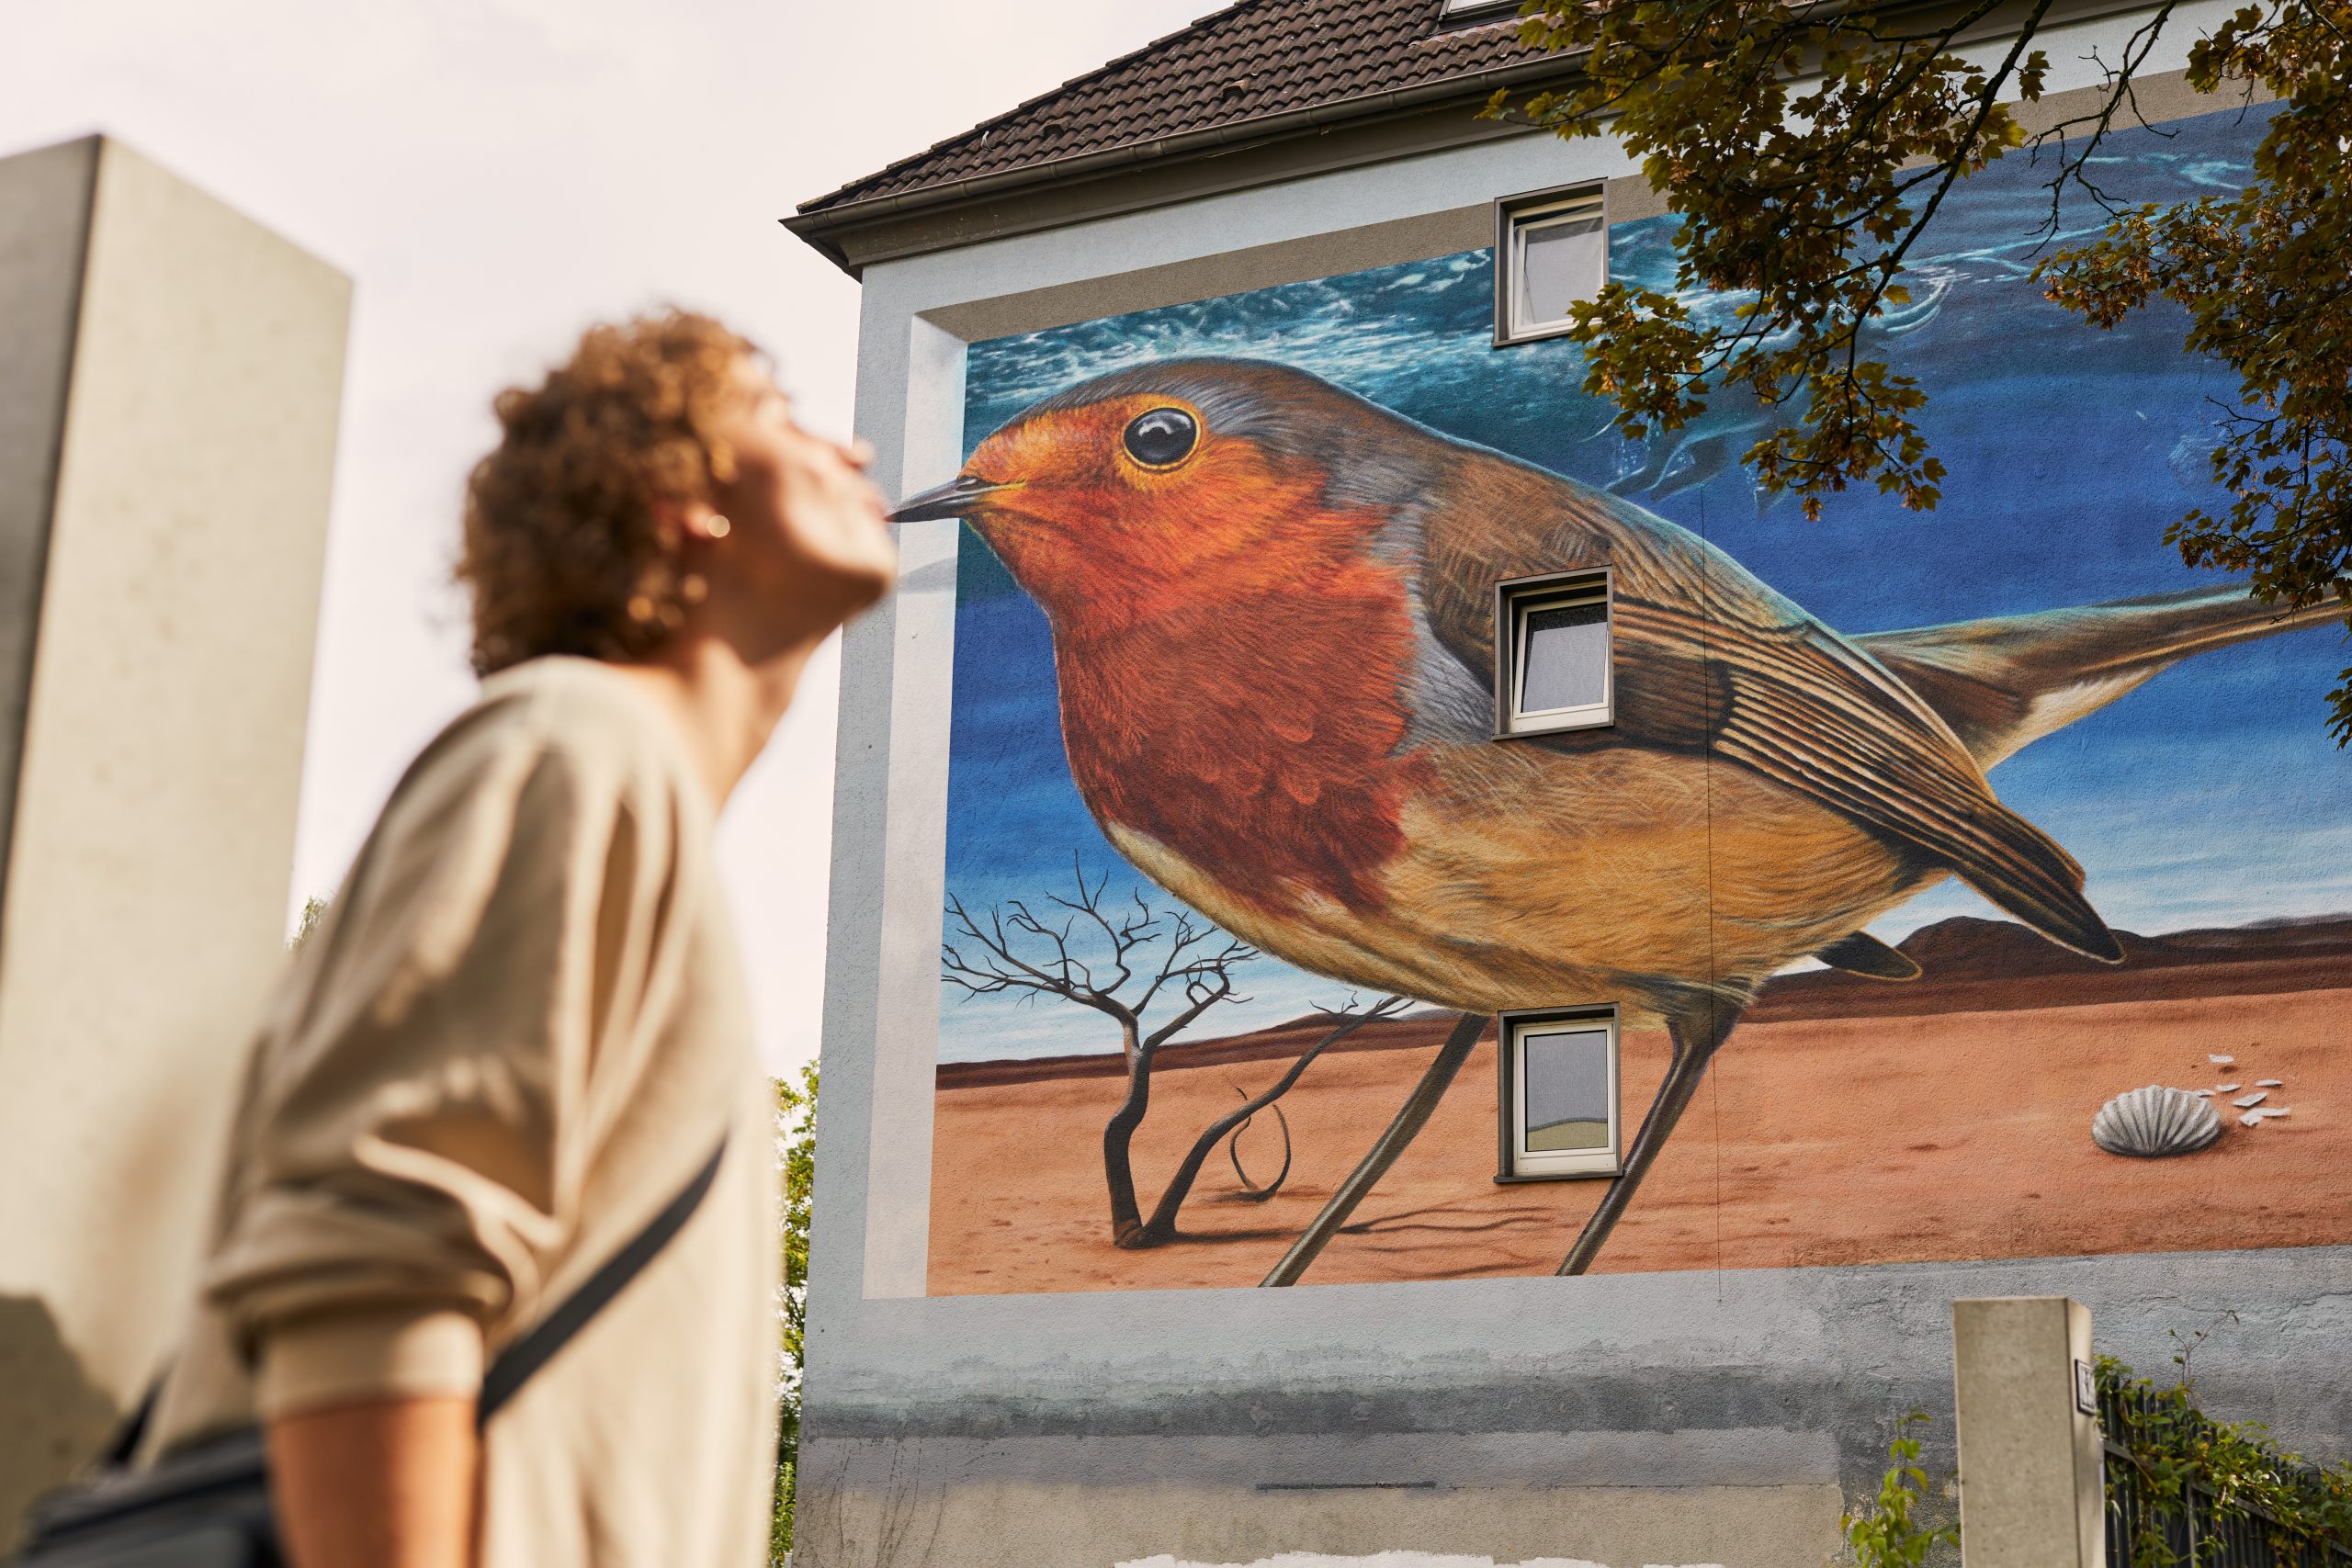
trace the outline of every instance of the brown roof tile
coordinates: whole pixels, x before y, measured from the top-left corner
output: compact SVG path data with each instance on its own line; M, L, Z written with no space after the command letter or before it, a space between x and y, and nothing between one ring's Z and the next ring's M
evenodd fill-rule
M803 215L1185 134L1474 74L1540 58L1516 39L1516 19L1510 11L1476 26L1440 28L1438 0L1239 0L1227 7L972 129L798 208Z

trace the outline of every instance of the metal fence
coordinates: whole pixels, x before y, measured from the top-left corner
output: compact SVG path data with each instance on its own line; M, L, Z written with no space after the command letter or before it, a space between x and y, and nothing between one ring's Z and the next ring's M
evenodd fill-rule
M2352 1568L2352 1551L2336 1544L2298 1541L2276 1517L2237 1504L2224 1509L2213 1493L2191 1482L2177 1498L2155 1500L2136 1461L2117 1438L2154 1409L2154 1401L2109 1387L2100 1391L2098 1416L2105 1454L2107 1561L2110 1568L2130 1568L2149 1560L2166 1568ZM2174 1411L2166 1418L2198 1423L2195 1413Z

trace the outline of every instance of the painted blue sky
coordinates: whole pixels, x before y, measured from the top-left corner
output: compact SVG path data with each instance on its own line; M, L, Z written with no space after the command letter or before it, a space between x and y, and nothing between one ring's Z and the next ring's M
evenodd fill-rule
M1897 367L1918 376L1933 400L1923 423L1950 470L1939 511L1914 514L1875 493L1833 497L1815 524L1785 502L1763 511L1738 465L1645 505L1707 536L1835 627L1864 633L2193 586L2162 531L2208 493L2199 457L2227 376L2181 352L2182 318L2167 309L2101 334L2047 303L2028 277L2048 171L2017 158L1977 177L1951 202L1910 286L1933 305L1890 346ZM2002 798L2050 832L2087 867L2090 897L2111 924L2145 932L2352 909L2352 762L2324 734L2322 696L2346 659L2337 636L2316 628L2196 659L2005 763L1992 775ZM967 449L1039 397L1123 365L1193 354L1243 355L1294 364L1447 433L1599 484L1641 468L1644 453L1605 431L1606 410L1580 394L1580 351L1559 342L1492 349L1490 255L1476 251L973 344L967 367ZM1100 836L1066 772L1046 620L974 535L966 534L960 560L947 866L950 890L976 908L1067 888L1073 854L1117 895L1145 886ZM2132 199L2171 199L2234 186L2259 133L2258 120L2226 113L2119 138L2098 174L2109 190ZM967 998L951 987L943 998L940 1058L969 1060L1116 1048L1102 1019L1060 1003ZM1253 1028L1345 997L1344 987L1261 958L1244 977L1251 1003L1216 1014L1205 1032ZM1668 220L1613 229L1611 271L1661 280L1671 274ZM1894 911L1871 929L1889 942L1947 914L1988 911L1967 889L1949 882ZM2099 215L2077 200L2064 211L2062 232L2090 232ZM1708 416L1742 447L1752 438L1736 413Z

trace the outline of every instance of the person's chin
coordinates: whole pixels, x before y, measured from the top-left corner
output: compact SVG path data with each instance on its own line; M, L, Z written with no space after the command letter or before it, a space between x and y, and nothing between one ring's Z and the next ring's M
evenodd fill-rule
M859 553L863 572L872 582L877 597L895 585L899 568L899 554L895 541L884 528L877 528L871 543Z
M861 611L877 603L889 592L896 583L898 574L896 558L895 554L865 580L865 594L855 608Z
M842 606L839 619L845 620L878 602L896 583L899 559L895 546L885 539L878 549L868 549L824 563L830 598Z

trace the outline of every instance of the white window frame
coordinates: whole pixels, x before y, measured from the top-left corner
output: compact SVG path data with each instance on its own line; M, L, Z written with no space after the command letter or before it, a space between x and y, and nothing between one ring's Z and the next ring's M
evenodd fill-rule
M1449 20L1487 13L1507 13L1515 16L1522 0L1442 0L1440 20Z
M1594 183L1505 197L1495 202L1496 233L1494 251L1494 345L1498 347L1557 337L1572 329L1566 319L1549 321L1523 321L1517 320L1515 277L1522 263L1524 234L1531 229L1566 220L1601 218L1601 283L1608 277L1609 232L1605 216L1602 184Z
M1495 676L1495 739L1503 739L1604 727L1613 724L1614 683L1613 579L1609 568L1596 566L1505 581L1496 586L1493 661ZM1588 603L1597 597L1604 609L1603 696L1599 703L1566 708L1528 711L1519 705L1522 682L1528 616L1537 611L1567 604Z
M1612 1178L1622 1174L1623 1136L1619 1012L1614 1003L1507 1010L1498 1018L1499 1156L1498 1183ZM1597 1027L1607 1033L1608 1143L1602 1149L1537 1151L1526 1147L1524 1047L1529 1036L1559 1032L1589 1032Z

